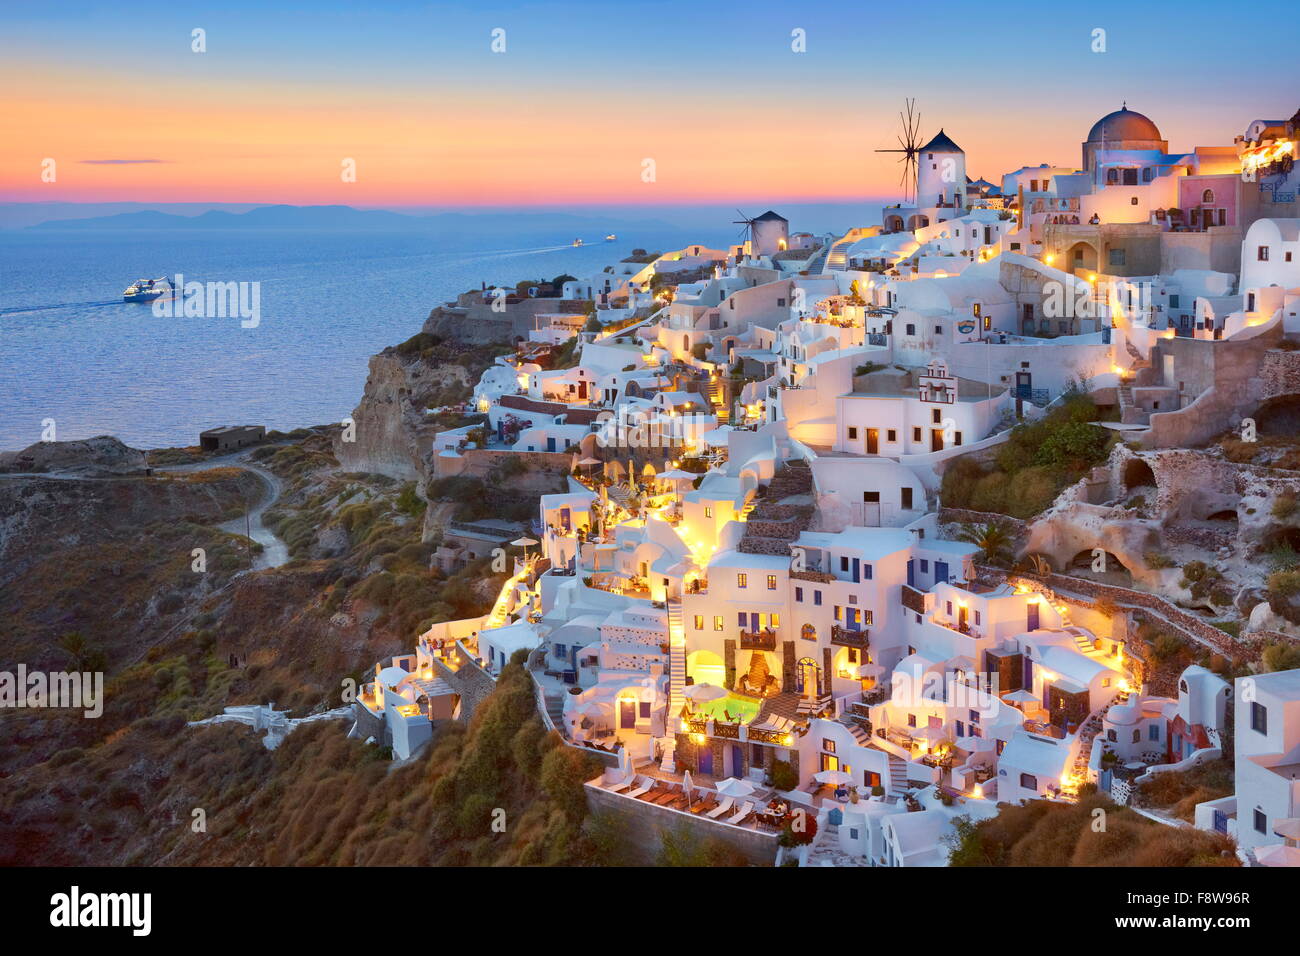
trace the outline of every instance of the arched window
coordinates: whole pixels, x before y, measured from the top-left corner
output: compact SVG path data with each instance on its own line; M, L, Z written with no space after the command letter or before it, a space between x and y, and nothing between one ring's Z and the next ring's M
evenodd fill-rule
M1107 169L1107 183L1110 184L1118 183L1119 177L1118 170L1114 168Z
M1214 201L1214 195L1212 190L1206 189L1203 193L1201 202L1204 204L1212 204Z
M801 629L801 638L815 641L817 637L816 627L809 623L805 623Z

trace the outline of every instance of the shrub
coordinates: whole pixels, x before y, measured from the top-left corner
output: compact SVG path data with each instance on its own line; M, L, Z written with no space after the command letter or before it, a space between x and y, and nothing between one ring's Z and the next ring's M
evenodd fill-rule
M1271 513L1274 518L1284 521L1290 518L1297 511L1297 499L1293 494L1285 493L1280 495L1275 499L1271 509Z
M818 829L816 818L814 813L802 807L795 807L783 825L778 841L781 846L791 847L809 844L814 840Z
M789 791L796 789L798 785L798 774L791 762L778 759L773 761L769 774L770 785L778 790Z
M1144 554L1144 559L1148 567L1154 569L1168 569L1176 566L1176 562L1162 553L1153 551L1149 551Z
M1265 648L1262 654L1262 660L1266 670L1272 672L1296 669L1300 668L1300 646L1285 644L1271 644Z
M1220 446L1226 458L1230 461L1241 464L1252 462L1256 456L1260 447L1257 442L1246 442L1236 438L1227 438L1220 442Z

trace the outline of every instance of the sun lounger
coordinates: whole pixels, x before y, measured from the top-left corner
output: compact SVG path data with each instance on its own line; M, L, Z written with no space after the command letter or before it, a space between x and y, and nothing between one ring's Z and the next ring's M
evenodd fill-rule
M754 802L746 801L740 809L732 817L728 818L727 822L733 824L740 824L752 814L754 809Z
M715 799L709 798L694 802L690 808L690 812L697 814L712 810L719 805Z
M659 797L655 798L654 802L658 804L666 804L679 797L684 797L680 790L670 789L664 791Z
M605 787L608 791L617 793L631 788L635 781L635 777L633 776L621 782L613 784Z
M647 778L642 778L646 780L635 789L630 791L626 795L630 797L637 798L650 791L652 787L651 781Z
M732 808L734 802L733 798L728 797L706 814L710 818L717 819Z
M664 794L668 792L667 789L660 786L656 786L640 797L644 801L653 803L658 801Z

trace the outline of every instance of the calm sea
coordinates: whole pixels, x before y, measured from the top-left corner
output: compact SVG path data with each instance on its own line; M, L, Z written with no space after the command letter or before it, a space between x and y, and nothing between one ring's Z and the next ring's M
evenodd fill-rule
M224 424L255 423L282 430L340 420L351 412L362 395L369 355L416 334L432 307L482 283L590 274L629 254L634 247L667 251L693 242L726 243L727 234L661 233L571 247L572 234L503 241L500 237L450 240L411 234L197 231L161 233L0 232L0 450L19 449L41 439L42 420L54 419L59 441L108 433L143 448L195 444L200 430ZM188 280L261 282L260 326L244 330L237 319L158 318L147 304L121 303L121 292L133 279L179 273Z

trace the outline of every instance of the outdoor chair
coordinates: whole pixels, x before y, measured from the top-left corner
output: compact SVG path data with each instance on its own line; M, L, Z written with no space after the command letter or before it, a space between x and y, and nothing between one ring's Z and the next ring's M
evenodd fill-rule
M717 819L727 812L730 811L734 803L733 798L728 797L707 813L707 816L712 819Z
M742 806L727 822L737 825L741 824L753 814L754 808L754 803L750 801L746 801Z
M628 797L638 798L652 789L652 784L649 778L641 778L644 782L640 784L637 788L627 793Z

